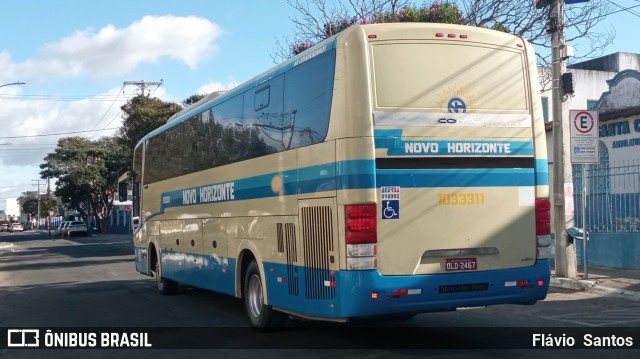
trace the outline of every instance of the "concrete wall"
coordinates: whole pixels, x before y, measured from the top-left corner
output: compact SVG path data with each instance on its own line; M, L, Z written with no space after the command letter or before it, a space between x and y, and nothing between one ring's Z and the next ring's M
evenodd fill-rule
M587 246L588 253L587 254L588 261L587 265L613 267L631 269L640 269L640 233L591 233ZM582 241L578 241L577 246L577 256L578 266L581 267L583 262L582 251Z

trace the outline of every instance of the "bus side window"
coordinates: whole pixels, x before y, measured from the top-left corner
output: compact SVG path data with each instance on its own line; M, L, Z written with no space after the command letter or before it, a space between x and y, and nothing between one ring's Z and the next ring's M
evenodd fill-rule
M243 118L245 129L250 130L250 137L259 137L246 144L246 148L251 150L252 154L243 159L259 157L268 153L277 152L289 149L288 144L290 143L291 133L293 129L291 115L283 113L284 75L280 74L258 87L248 90L244 94ZM258 151L256 147L261 147ZM255 141L259 138L259 142Z
M322 142L326 136L328 131L334 80L335 50L330 50L297 66L285 73L285 95L284 112L292 115L295 128L291 142L290 148L297 148Z

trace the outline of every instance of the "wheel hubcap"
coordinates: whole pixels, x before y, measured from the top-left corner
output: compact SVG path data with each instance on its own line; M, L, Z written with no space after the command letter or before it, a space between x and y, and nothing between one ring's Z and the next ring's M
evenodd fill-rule
M248 290L249 309L253 317L259 317L262 311L263 302L263 298L260 277L255 274L251 276L249 283Z

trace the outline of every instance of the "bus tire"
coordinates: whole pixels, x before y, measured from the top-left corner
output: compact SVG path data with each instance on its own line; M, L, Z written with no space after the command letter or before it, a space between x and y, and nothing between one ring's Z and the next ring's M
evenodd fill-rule
M271 306L264 304L263 287L258 265L255 261L252 261L247 268L243 284L243 296L246 312L253 327L261 331L266 331L283 327L286 319L285 313L274 310Z
M178 289L178 283L172 280L162 277L161 272L161 268L158 260L156 260L155 267L155 272L154 270L156 281L156 286L159 292L164 295L168 295L175 294Z

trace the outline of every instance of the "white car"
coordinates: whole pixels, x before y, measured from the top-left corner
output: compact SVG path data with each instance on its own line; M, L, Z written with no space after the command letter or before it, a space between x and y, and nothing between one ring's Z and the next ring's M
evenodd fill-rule
M9 229L10 232L23 232L24 230L23 225L20 223L13 223Z
M65 233L65 229L69 222L70 221L62 221L56 229L55 231L55 235L58 236L63 236Z
M66 236L70 237L76 235L87 236L88 233L86 224L82 221L73 221L68 224L68 225L66 229Z

